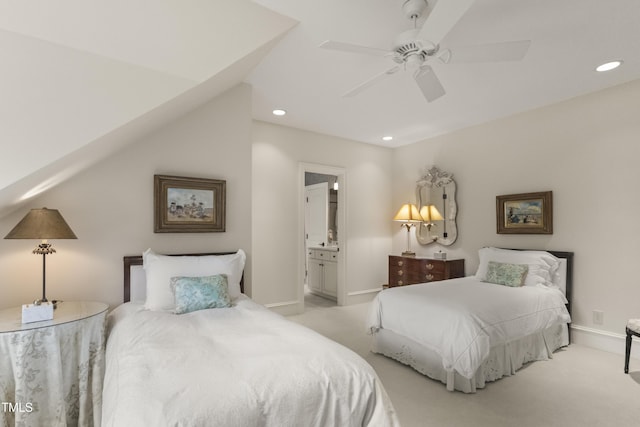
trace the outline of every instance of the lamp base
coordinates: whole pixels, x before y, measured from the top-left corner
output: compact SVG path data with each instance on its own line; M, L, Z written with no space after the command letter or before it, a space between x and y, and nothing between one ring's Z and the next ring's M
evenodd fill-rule
M63 301L58 300L53 300L49 302L46 298L42 299L39 299L34 301L33 304L35 306L45 305L48 303L50 303L55 311L57 308L57 304Z
M416 256L415 252L411 251L403 251L402 254L402 256L410 257L414 257Z

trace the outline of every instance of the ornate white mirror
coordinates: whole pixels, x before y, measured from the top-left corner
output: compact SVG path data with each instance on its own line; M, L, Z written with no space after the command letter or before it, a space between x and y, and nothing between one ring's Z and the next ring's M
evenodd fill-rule
M420 213L424 220L416 229L416 236L419 243L425 245L436 243L446 246L453 244L457 238L457 232L456 217L457 213L456 194L456 184L451 173L441 171L435 166L426 170L417 182L416 197Z

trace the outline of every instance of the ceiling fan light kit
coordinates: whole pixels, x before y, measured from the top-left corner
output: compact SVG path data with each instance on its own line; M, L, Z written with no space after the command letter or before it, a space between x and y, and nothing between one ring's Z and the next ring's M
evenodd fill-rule
M431 102L443 96L446 92L434 70L428 63L434 57L438 57L441 63L514 61L521 60L529 49L530 41L526 40L487 44L450 49L440 49L440 43L471 6L475 0L439 0L427 16L420 28L417 27L417 21L426 15L429 3L425 0L406 0L402 6L402 11L407 18L413 21L414 27L399 34L395 39L390 50L361 46L343 42L325 41L319 47L346 52L380 56L390 56L394 62L404 66L405 71L411 71L416 84L427 101ZM343 97L352 97L399 70L399 66L395 66L375 76L345 93Z

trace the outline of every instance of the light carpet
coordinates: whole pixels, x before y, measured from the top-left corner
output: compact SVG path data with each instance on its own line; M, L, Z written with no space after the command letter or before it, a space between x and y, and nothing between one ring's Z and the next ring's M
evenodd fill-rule
M447 391L442 383L432 380L393 360L369 351L370 336L366 334L365 320L371 303L340 307L328 305L315 297L306 300L306 313L287 317L291 320L304 325L350 348L369 362L377 372L395 407L403 427L441 426L544 427L603 426L631 427L640 426L640 360L631 359L630 374L623 374L623 356L573 344L555 353L553 360L536 362L526 365L514 375L489 384L474 394Z

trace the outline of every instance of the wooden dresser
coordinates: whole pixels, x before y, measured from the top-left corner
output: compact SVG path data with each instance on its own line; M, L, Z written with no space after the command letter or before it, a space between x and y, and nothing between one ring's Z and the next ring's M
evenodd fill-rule
M439 260L428 258L397 256L389 255L389 287L393 287L421 283L437 281L454 278L464 277L464 259Z

